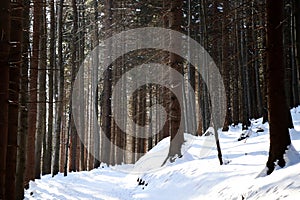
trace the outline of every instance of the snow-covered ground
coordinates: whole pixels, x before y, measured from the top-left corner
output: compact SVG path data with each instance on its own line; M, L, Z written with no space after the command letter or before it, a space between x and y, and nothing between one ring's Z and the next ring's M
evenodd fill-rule
M287 167L280 169L276 169L270 176L262 176L260 175L264 170L268 155L269 143L268 124L262 124L260 119L252 121L251 136L245 140L237 141L242 133L241 126L231 127L229 131L220 133L220 142L224 160L227 164L220 166L217 157L217 153L215 148L204 148L205 144L207 145L214 136L196 137L186 134L185 138L190 145L186 146L186 150L182 158L178 159L173 163L168 163L164 168L153 170L145 170L143 174L135 173L129 173L128 171L137 167L132 165L126 165L114 167L101 166L100 168L87 172L83 172L69 173L67 178L60 174L53 178L49 175L43 176L41 180L36 180L30 183L30 188L25 191L25 199L57 199L61 200L78 199L130 200L135 199L167 200L212 199L228 200L239 199L266 199L270 200L281 199L286 199L295 200L300 199L300 158L298 154L300 151L300 107L291 110L294 123L295 129L290 130L292 140L292 144L296 150L291 149L288 156L289 161ZM156 153L163 149L168 149L169 142L167 138L162 141L143 158L148 161L139 165L148 165ZM157 162L154 158L152 162ZM257 132L259 130L264 132Z

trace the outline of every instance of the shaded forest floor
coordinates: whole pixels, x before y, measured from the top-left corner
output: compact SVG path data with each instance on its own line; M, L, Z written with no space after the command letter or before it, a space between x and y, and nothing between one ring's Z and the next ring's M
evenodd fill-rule
M192 144L187 149L182 158L175 161L175 163L167 163L167 165L159 170L140 174L130 173L127 171L136 166L130 165L126 165L114 167L107 167L103 165L99 168L88 172L81 172L71 173L66 177L60 174L53 178L49 175L43 176L41 180L37 180L30 183L30 188L25 191L25 199L57 199L61 200L68 199L95 199L114 200L149 199L153 200L182 199L226 199L230 200L235 199L300 199L300 157L298 157L300 150L300 107L291 110L295 128L290 131L293 145L295 149L288 152L287 157L287 167L275 170L270 176L260 177L259 174L264 170L268 155L269 145L269 134L268 124L261 124L262 119L253 120L251 129L243 134L248 134L251 136L245 140L238 141L238 139L243 133L241 126L231 127L229 131L220 133L220 141L223 152L223 158L227 165L219 166L215 148L210 146L207 151L203 151L204 142L213 138L213 136L197 137L186 134L186 140ZM166 138L147 154L143 157L151 159L151 153L156 152L162 149L168 149L169 142L169 138Z

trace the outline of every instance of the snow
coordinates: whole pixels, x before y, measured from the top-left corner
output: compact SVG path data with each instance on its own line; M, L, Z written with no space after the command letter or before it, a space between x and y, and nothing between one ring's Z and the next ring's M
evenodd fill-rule
M287 162L287 166L283 168L276 168L270 176L261 176L264 172L269 150L269 129L267 123L262 124L262 119L251 120L251 129L244 132L250 136L240 141L237 140L243 132L241 123L237 126L231 126L228 132L219 132L221 146L225 165L219 166L213 135L198 137L185 134L186 143L183 149L183 157L172 163L167 162L164 167L160 167L168 150L169 138L164 139L154 148L138 161L136 165L125 165L110 167L102 165L97 169L89 171L69 173L65 178L61 173L53 178L49 175L44 176L40 179L30 183L30 188L25 191L25 199L57 199L61 200L78 199L128 200L135 199L149 200L188 199L230 200L239 199L286 199L293 200L300 199L300 106L291 110L295 128L290 130L292 144L286 153L285 158Z

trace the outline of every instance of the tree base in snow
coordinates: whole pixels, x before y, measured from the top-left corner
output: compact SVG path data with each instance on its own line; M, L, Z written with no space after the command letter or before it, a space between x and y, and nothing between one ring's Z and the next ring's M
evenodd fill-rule
M286 150L286 151L283 158L283 162L276 161L278 162L274 163L274 169L266 167L260 172L256 178L260 177L264 177L271 174L274 170L277 170L281 168L290 166L295 164L300 163L300 156L299 152L295 150L294 146L292 144L288 146L288 150Z

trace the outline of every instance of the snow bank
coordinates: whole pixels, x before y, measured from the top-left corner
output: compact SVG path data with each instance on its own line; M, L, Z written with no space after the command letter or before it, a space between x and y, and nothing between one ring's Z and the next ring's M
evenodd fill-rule
M299 155L300 147L300 115L300 107L291 110L295 126L290 132L292 140L292 144L286 154L287 167L276 169L270 176L258 177L259 173L264 169L268 155L269 145L268 124L263 124L261 119L253 120L251 130L248 130L249 136L246 140L237 141L242 133L241 125L230 127L229 131L220 133L220 142L224 159L227 164L220 166L217 157L213 136L196 137L189 135L185 135L186 144L183 149L183 157L159 169L162 160L167 152L169 143L168 138L163 140L153 149L138 161L137 165L125 165L114 167L102 166L89 172L70 173L66 178L60 174L53 178L48 175L39 180L30 183L30 188L25 191L26 199L102 199L106 200L115 199L126 200L137 199L162 200L203 199L238 200L247 199L288 199L293 200L300 199L300 159ZM135 169L134 173L127 173L128 169Z

